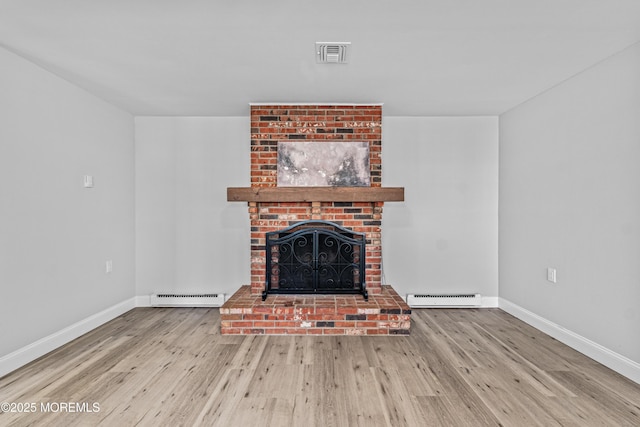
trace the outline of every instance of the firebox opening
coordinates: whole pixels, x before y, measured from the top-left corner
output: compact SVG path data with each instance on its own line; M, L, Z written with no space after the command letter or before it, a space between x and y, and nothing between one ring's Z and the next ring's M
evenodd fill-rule
M282 230L266 233L266 283L262 298L264 302L269 294L362 294L366 301L368 297L365 279L366 234L353 231L328 221L313 220L300 222Z

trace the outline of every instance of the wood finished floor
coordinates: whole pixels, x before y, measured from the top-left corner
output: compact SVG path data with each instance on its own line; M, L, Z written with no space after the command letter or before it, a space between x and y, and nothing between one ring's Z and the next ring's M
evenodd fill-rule
M377 337L339 336L221 336L218 309L177 309L137 308L32 363L0 379L0 402L35 403L39 410L34 413L0 413L0 426L305 426L640 426L640 386L497 309L448 309L413 310L411 336ZM99 403L99 412L87 413L42 412L40 404L50 402Z

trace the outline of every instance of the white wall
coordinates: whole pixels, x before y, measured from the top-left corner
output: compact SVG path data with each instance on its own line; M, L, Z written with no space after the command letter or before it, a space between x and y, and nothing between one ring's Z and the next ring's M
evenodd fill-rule
M640 362L640 176L640 43L630 48L559 85L500 117L500 297L592 342L636 362ZM546 267L557 268L557 285L546 281Z
M134 296L134 230L133 117L4 49L0 49L0 332L0 360L5 356ZM83 189L84 174L94 175L95 188ZM113 273L105 274L106 259L113 259Z
M385 118L383 129L383 179L386 186L405 186L406 203L386 203L383 217L384 227L383 246L386 278L400 293L429 291L456 292L477 291L497 298L497 197L498 143L496 118ZM249 186L250 148L250 118L140 118L136 120L137 268L137 295L167 290L223 292L230 295L250 280L249 219L246 203L226 202L226 186Z
M409 293L457 293L478 292L487 297L498 298L497 234L498 184L498 123L495 117L446 118L386 117L383 123L383 186L405 186L405 203L385 203L383 218L383 256L385 280L402 295Z
M161 291L210 292L224 293L230 296L242 285L249 284L250 248L249 217L247 203L231 203L226 201L226 188L231 186L244 187L249 186L250 141L250 117L232 118L165 118L137 117L136 122L136 178L137 294L142 296Z

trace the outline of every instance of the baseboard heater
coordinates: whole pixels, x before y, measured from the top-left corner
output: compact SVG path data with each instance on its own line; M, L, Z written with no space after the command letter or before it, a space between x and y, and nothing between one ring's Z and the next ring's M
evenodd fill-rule
M224 294L179 294L159 293L150 295L150 302L152 307L220 307L224 302Z
M482 303L482 299L480 294L407 294L407 303L411 308L432 307L479 307Z

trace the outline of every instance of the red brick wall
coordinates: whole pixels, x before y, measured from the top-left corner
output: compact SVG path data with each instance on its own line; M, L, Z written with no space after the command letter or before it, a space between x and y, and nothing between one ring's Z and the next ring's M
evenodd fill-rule
M277 141L369 141L371 187L381 187L381 132L382 110L380 105L252 105L251 110L251 187L277 187ZM260 294L265 288L265 233L287 227L297 222L312 219L320 219L334 222L358 232L365 232L367 240L366 275L366 285L370 294L378 294L381 290L381 222L383 203L341 202L250 203L249 208L251 231L251 294Z
M381 187L381 125L382 115L381 106L327 106L282 105L278 106L251 106L251 186L277 186L277 141L368 141L370 152L371 186Z

